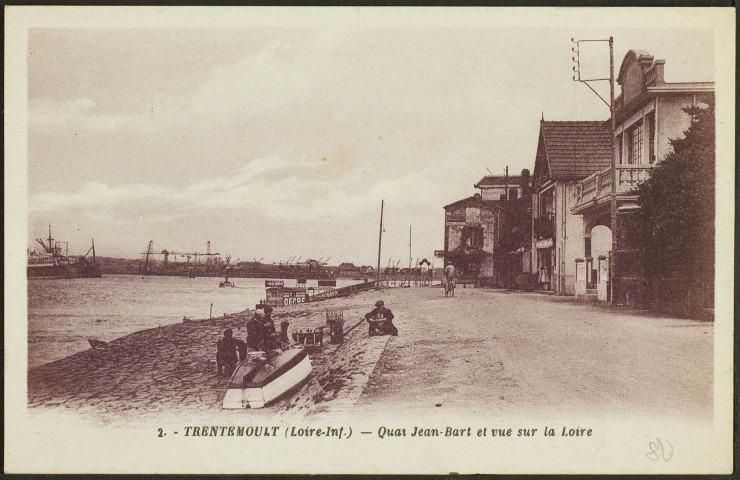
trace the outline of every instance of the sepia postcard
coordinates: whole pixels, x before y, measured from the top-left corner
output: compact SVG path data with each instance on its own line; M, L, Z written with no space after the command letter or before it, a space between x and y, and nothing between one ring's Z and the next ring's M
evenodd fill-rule
M730 8L417 8L10 6L5 8L4 464L6 473L337 474L721 474L733 471L733 386L735 11Z

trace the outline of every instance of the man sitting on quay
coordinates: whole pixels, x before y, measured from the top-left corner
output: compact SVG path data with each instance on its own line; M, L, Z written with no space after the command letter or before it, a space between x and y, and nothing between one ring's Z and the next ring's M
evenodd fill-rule
M376 308L364 316L369 324L369 336L386 335L398 336L398 331L392 321L394 316L390 309L386 308L383 301L380 300L375 303Z
M218 372L222 375L230 376L236 366L237 360L237 348L241 352L242 348L240 348L239 341L233 337L233 333L232 329L226 329L224 332L224 338L217 340L217 352L216 356Z

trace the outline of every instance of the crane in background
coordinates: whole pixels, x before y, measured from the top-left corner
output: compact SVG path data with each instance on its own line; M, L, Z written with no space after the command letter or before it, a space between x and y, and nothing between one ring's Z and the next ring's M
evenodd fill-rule
M140 254L145 256L144 259L143 272L147 273L149 270L150 257L157 255L162 255L163 257L165 269L169 264L169 256L173 255L176 259L177 255L187 258L187 264L194 257L194 263L198 264L201 257L205 256L207 265L211 263L212 257L216 257L220 256L220 253L211 252L211 245L209 240L207 243L207 248L205 253L199 252L184 252L172 251L165 248L155 248L153 240L150 240L146 252L141 252Z

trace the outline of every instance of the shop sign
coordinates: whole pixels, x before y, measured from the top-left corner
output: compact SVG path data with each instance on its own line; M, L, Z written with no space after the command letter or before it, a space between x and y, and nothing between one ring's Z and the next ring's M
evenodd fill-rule
M537 240L535 245L537 249L541 249L552 248L553 246L553 241L552 237L547 239Z
M460 222L465 223L466 219L466 209L459 209L455 210L446 212L446 220L448 223L453 222Z

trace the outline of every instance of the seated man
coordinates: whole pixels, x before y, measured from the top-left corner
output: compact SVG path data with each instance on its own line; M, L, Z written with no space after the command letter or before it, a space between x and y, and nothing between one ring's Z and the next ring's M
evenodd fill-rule
M273 308L267 305L264 309L265 314L262 320L262 350L267 352L279 347L278 336L272 316Z
M254 351L260 349L262 341L262 321L261 316L255 313L255 316L247 322L247 348Z
M233 333L232 329L226 329L224 332L224 337L217 342L217 352L216 356L218 372L222 375L230 376L236 366L237 360L237 355L236 350L238 346L238 341L233 338Z
M369 336L384 335L398 336L398 331L392 321L394 316L390 309L386 308L383 301L381 299L375 303L376 308L364 316L367 321L368 319L369 327Z
M280 335L280 343L284 346L290 345L290 340L288 336L288 332L289 322L285 321L284 321L280 323L281 328Z
M246 359L247 359L247 351L248 353L247 343L244 341L236 339L237 347L238 354L240 362Z

